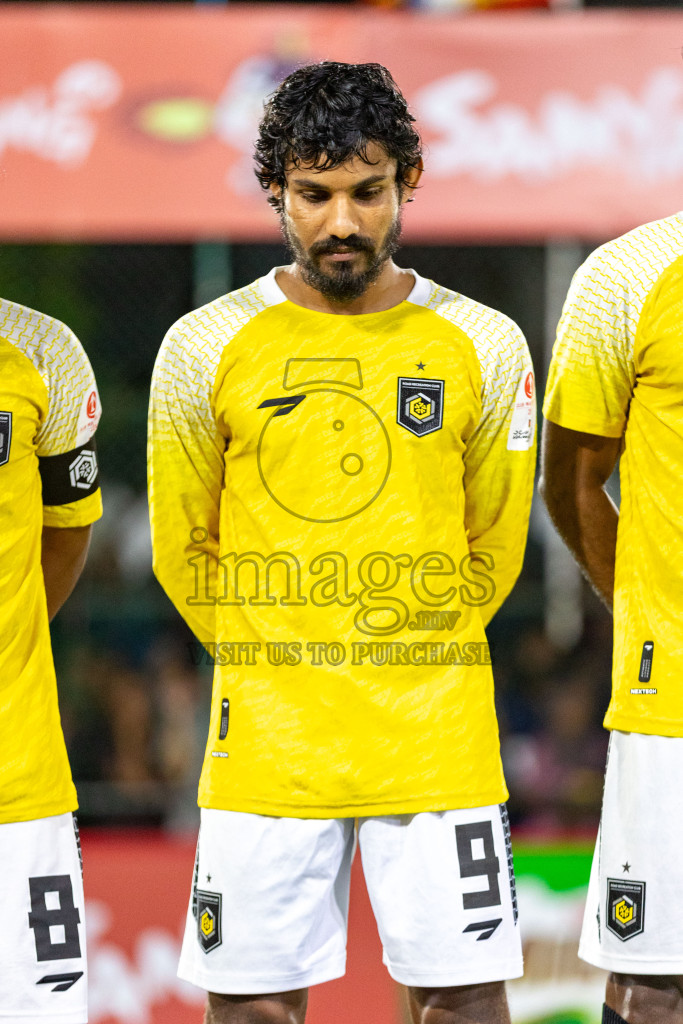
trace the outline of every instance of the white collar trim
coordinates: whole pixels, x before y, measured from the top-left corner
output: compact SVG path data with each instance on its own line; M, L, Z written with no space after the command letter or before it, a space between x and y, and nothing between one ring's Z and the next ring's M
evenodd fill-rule
M258 280L264 300L268 306L277 305L289 301L276 281L276 275L281 270L285 271L286 267L276 266L269 273ZM432 286L430 281L417 274L414 270L410 269L410 273L414 275L415 282L409 294L404 301L410 302L417 305L425 305L430 297Z

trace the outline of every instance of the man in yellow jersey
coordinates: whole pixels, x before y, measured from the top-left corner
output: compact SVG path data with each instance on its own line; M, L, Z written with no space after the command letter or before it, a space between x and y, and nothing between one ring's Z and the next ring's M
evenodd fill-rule
M0 902L3 924L0 934L0 1021L4 1024L83 1024L87 1020L84 906L78 835L73 813L77 804L61 727L48 623L72 591L85 563L92 522L102 514L93 434L100 416L99 397L90 364L78 340L64 324L18 304L0 299L0 864Z
M420 144L404 99L384 67L326 62L296 70L267 103L256 148L257 174L281 220L294 262L182 318L168 333L156 363L151 396L150 494L155 570L175 605L216 660L210 731L200 786L201 832L179 974L208 990L210 1024L302 1024L309 986L344 974L349 872L357 834L388 970L408 987L415 1021L508 1023L504 979L521 975L522 965L490 660L484 627L513 585L522 563L534 468L533 372L524 338L508 318L393 264L402 204L412 196L421 172Z
M680 489L683 478L683 348L681 341L683 298L683 214L639 227L596 250L575 275L559 325L546 393L542 491L556 526L601 598L614 614L613 688L605 724L611 732L602 812L580 948L582 958L609 971L603 1017L605 1024L672 1024L683 1021L683 862L680 855L683 781L683 695L681 684L683 581L683 524ZM621 506L619 513L603 488L620 456Z

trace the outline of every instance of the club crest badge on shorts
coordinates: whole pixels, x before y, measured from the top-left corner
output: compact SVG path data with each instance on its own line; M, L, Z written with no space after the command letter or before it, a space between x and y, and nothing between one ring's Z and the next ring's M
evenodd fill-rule
M645 882L627 880L611 879L607 878L607 907L606 919L607 929L623 942L642 933L644 929L645 890L646 886Z
M196 890L196 905L197 933L199 944L204 952L208 953L222 943L221 921L222 901L222 895L218 893Z
M418 437L440 430L442 426L445 382L441 380L398 377L397 409L397 422L406 429Z

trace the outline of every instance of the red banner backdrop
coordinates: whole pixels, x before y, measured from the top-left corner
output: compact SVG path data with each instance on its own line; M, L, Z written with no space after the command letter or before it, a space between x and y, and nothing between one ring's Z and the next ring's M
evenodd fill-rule
M374 10L232 5L222 8L41 5L34 8L0 4L0 237L7 239L264 239L277 236L277 221L260 192L251 171L251 148L264 97L298 64L323 59L386 63L408 97L427 145L424 186L406 214L406 235L415 239L539 239L551 236L604 238L680 208L683 185L683 14L676 12L519 12L471 14L463 17Z

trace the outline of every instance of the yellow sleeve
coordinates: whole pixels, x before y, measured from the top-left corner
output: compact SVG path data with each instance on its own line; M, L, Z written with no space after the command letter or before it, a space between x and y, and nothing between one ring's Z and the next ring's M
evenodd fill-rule
M43 505L43 524L48 527L67 528L80 527L90 525L100 518L103 510L101 492L99 487L95 492L80 500L57 506Z
M620 262L609 247L603 247L592 254L574 276L558 327L547 383L543 409L546 418L566 428L607 437L620 437L624 431L635 378L633 352L639 307Z
M536 412L533 367L524 337L514 323L501 316L501 329L489 332L486 337L475 342L481 368L482 417L468 441L465 457L465 520L471 554L481 553L484 568L496 585L491 601L480 608L484 624L488 623L510 592L521 569L525 548L533 487L536 453Z
M83 347L72 331L62 323L34 311L23 310L27 317L27 328L34 332L34 344L27 346L26 355L36 366L47 391L47 411L36 438L36 453L40 461L42 476L44 466L61 456L60 467L65 481L59 489L64 497L59 504L51 504L43 479L43 521L46 526L62 528L81 527L92 523L102 516L102 501L98 478L97 456L93 437L101 415L101 405L93 371ZM69 467L76 473L74 462L80 459L84 466L69 488Z
M172 602L203 645L214 642L216 585L219 550L219 503L223 483L226 440L217 429L213 410L212 395L217 360L206 358L201 342L193 336L191 327L181 321L166 336L156 361L152 381L149 415L148 455L148 477L154 572Z

